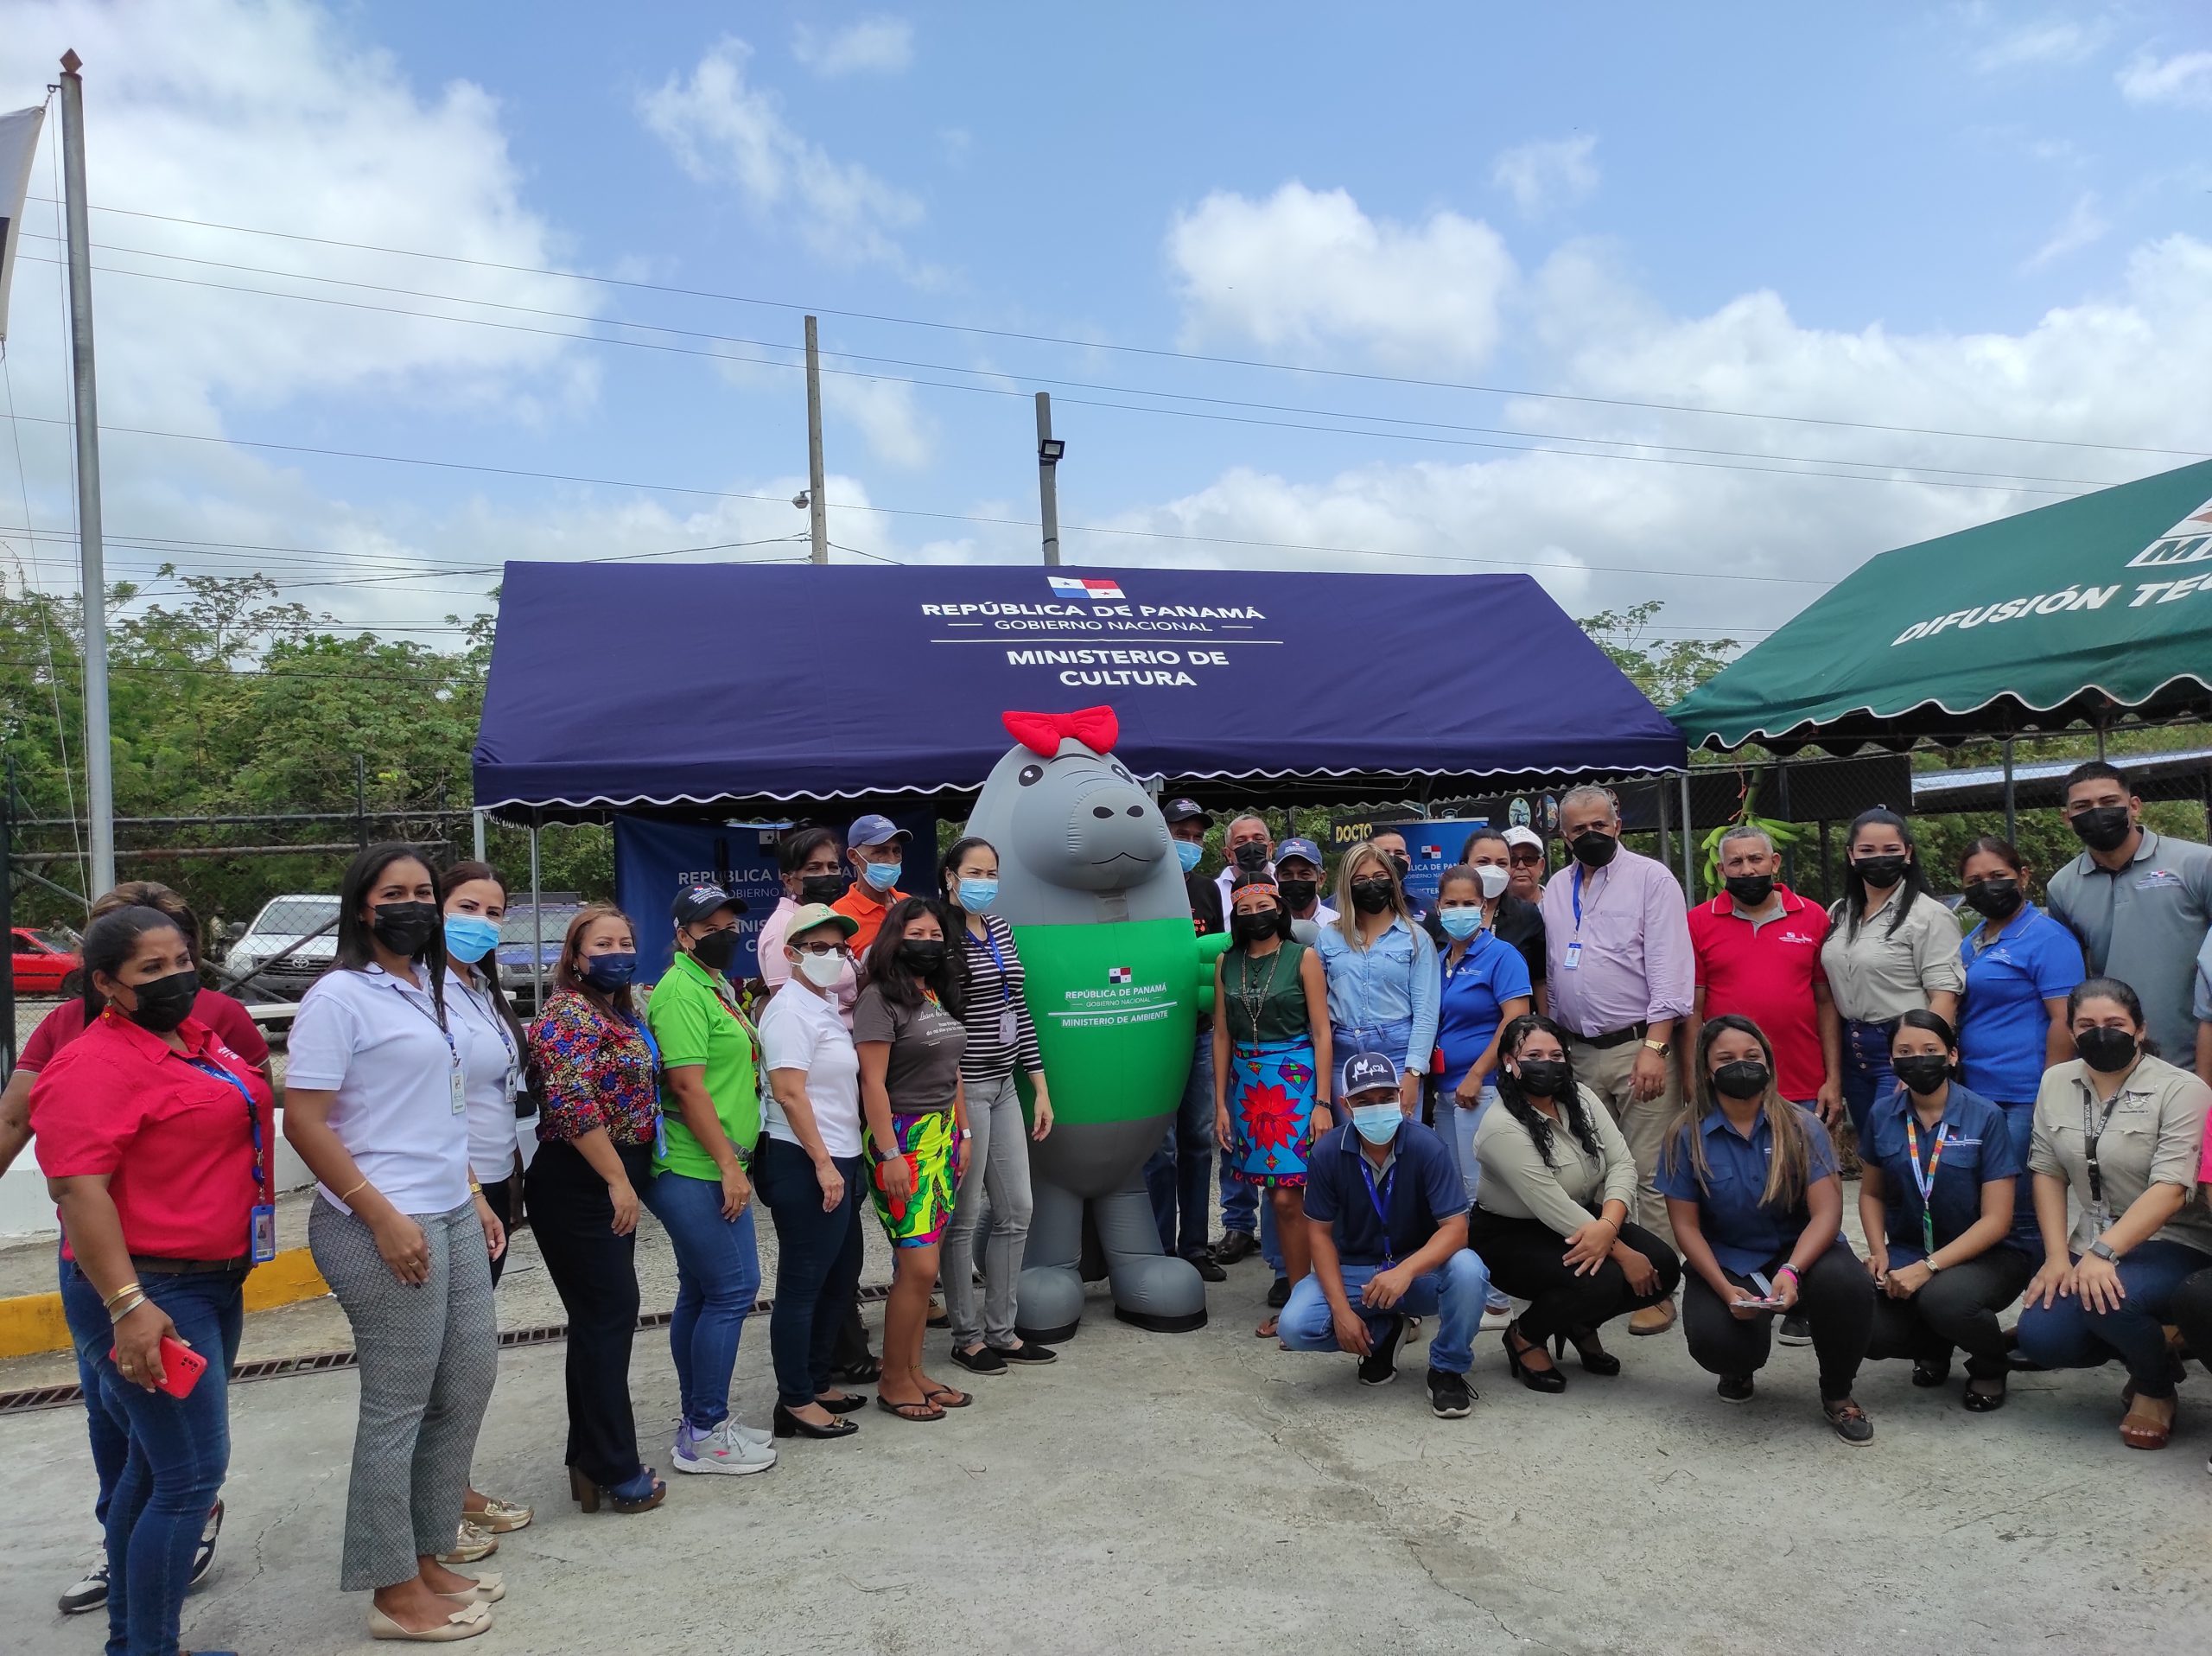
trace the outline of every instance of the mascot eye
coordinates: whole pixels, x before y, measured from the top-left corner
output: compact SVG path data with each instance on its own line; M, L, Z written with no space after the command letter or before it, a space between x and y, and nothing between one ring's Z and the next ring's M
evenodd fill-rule
M1023 767L1017 776L1018 785L1026 787L1033 785L1040 780L1044 773L1041 767L1033 764Z
M1111 767L1113 774L1118 778L1125 781L1132 780L1129 772L1117 764Z

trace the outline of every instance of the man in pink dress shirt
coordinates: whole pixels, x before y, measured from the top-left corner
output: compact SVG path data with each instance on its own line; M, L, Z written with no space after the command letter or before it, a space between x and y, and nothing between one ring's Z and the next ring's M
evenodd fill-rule
M1541 905L1545 924L1551 1015L1571 1035L1568 1054L1577 1080L1604 1098L1635 1157L1639 1179L1636 1223L1672 1241L1665 1207L1654 1181L1659 1155L1681 1103L1673 1045L1676 1027L1692 1010L1694 994L1694 960L1681 889L1662 864L1623 847L1618 803L1603 787L1578 787L1560 799L1560 831L1574 860L1548 881ZM1675 1306L1667 1302L1630 1315L1632 1334L1659 1334L1674 1326Z

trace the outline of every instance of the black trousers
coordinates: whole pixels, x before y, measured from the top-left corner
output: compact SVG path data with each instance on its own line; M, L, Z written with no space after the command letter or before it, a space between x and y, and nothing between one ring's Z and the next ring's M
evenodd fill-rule
M612 1232L613 1208L605 1181L572 1143L544 1143L525 1175L526 1194L539 1251L568 1315L565 1371L569 1424L567 1462L601 1485L626 1483L641 1472L629 1379L632 1348L641 1301L634 1265L635 1238ZM650 1146L616 1146L633 1187L641 1188L650 1176Z
M1478 1207L1471 1218L1470 1243L1486 1264L1493 1289L1530 1303L1516 1319L1522 1335L1540 1344L1557 1334L1594 1329L1605 1322L1670 1297L1681 1281L1681 1265L1672 1250L1656 1235L1633 1224L1624 1225L1619 1239L1650 1261L1657 1277L1649 1293L1637 1294L1620 1264L1609 1258L1592 1275L1579 1275L1564 1260L1567 1241L1541 1220L1491 1215Z
M1999 1314L2017 1299L2034 1274L2038 1262L2025 1252L2000 1244L1974 1258L1938 1271L1910 1299L1896 1299L1877 1289L1868 1357L1878 1360L1901 1358L1936 1362L1948 1361L1955 1347L1967 1353L1967 1370L1971 1378L1996 1378L2008 1373L2010 1342L2001 1327Z
M494 1287L498 1284L512 1252L512 1236L517 1222L516 1201L519 1188L518 1180L512 1175L497 1181L480 1181L480 1188L486 1202L509 1233L509 1246L490 1260L490 1274Z
M2212 1372L2212 1270L2201 1271L2184 1279L2170 1302L2169 1311L2195 1358L2209 1370Z
M1796 1310L1808 1323L1819 1366L1822 1400L1834 1401L1850 1396L1872 1336L1875 1292L1871 1276L1840 1237L1802 1274ZM1688 1272L1683 1297L1683 1323L1688 1352L1700 1366L1716 1375L1749 1377L1764 1366L1770 1357L1775 1318L1768 1315L1744 1320L1735 1316L1700 1273ZM1723 1270L1726 1278L1755 1297L1758 1292L1748 1275ZM1788 1259L1782 1254L1763 1267L1769 1277Z

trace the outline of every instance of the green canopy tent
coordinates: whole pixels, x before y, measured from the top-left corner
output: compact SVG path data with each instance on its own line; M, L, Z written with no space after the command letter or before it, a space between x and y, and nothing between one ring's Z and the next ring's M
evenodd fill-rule
M1844 754L1871 743L1903 750L1926 738L1947 742L2091 724L2101 729L2123 718L2146 723L2212 717L2212 461L2202 462L1877 556L1669 711L1691 746L1727 750L1754 742L1785 754L1810 745Z

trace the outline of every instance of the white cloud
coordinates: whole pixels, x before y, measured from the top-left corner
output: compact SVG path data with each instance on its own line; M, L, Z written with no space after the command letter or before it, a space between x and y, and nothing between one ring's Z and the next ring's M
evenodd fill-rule
M2165 105L2212 109L2212 49L2178 54L2161 61L2147 52L2139 54L2120 71L2115 80L2127 102L2141 105Z
M1598 139L1591 133L1560 139L1529 142L1505 150L1493 162L1492 183L1507 191L1524 214L1577 202L1592 194L1599 182L1599 171L1592 157Z
M2022 25L1986 45L1975 54L1972 61L1976 73L1986 75L2033 66L2072 64L2086 60L2101 48L2109 36L2109 25L2101 18L2086 22L2062 19L2048 19Z
M647 127L664 141L688 175L702 182L731 184L758 213L797 224L802 237L819 256L842 263L904 264L894 235L920 220L921 203L858 163L841 162L787 124L776 94L747 86L745 73L753 50L742 41L727 37L706 52L686 80L676 75L639 101L640 114Z
M823 410L853 423L878 458L900 469L915 470L927 465L934 455L933 425L917 406L912 385L901 381L824 373L823 383Z
M1166 250L1185 304L1186 340L1217 335L1248 339L1267 348L1318 347L1334 340L1355 344L1394 364L1481 361L1497 340L1499 302L1516 272L1502 239L1488 225L1440 209L1418 227L1370 218L1345 190L1317 192L1294 180L1262 201L1217 191L1173 222Z
M2112 226L2099 211L2098 197L2094 192L2085 192L2077 198L2067 215L2044 244L2024 262L2023 270L2033 270L2101 239Z
M876 14L825 35L804 22L794 29L791 48L794 58L817 73L829 78L856 73L899 73L912 64L914 31L909 21Z

